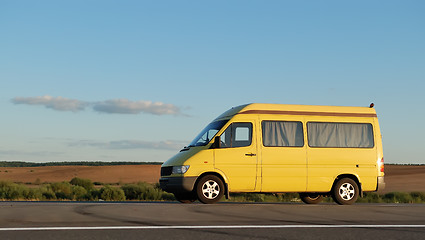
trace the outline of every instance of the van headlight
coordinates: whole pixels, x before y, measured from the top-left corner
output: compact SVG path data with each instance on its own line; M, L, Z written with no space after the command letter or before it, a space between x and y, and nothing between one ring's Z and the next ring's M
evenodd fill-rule
M172 174L182 174L186 173L190 166L188 165L184 165L186 166L173 166L172 170Z

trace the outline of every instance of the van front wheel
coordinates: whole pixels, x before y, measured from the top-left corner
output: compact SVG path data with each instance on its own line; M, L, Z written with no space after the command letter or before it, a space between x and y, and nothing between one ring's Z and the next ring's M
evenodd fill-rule
M212 175L208 175L203 177L198 181L197 188L197 194L199 201L206 204L210 204L218 202L223 196L224 194L224 185L222 181L219 177Z
M349 178L343 178L338 181L334 186L332 190L332 197L335 202L341 205L348 205L353 204L357 200L359 193L359 188L356 182L353 180Z
M317 193L299 193L301 199L304 203L309 204L316 204L320 203L323 199L323 196Z

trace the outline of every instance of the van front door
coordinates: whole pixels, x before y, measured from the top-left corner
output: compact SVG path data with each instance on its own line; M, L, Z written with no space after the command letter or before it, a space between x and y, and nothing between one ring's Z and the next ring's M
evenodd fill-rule
M229 191L252 191L255 189L257 174L257 153L254 123L254 122L235 122L229 125L220 137L220 148L214 149L215 167L218 170L223 172L228 179L229 187Z

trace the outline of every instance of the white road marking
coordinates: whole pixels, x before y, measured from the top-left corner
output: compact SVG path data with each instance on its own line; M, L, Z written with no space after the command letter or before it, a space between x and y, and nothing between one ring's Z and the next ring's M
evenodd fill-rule
M425 228L425 225L226 225L222 226L218 225L212 226L198 226L195 225L191 226L112 226L78 227L33 227L11 228L0 228L0 231L49 231L72 230L142 230L169 229L253 229L280 228Z

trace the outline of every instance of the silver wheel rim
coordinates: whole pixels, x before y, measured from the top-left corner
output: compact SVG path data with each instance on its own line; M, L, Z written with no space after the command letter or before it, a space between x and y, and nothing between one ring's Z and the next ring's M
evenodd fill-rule
M212 180L207 180L202 186L202 193L204 197L211 200L216 198L219 195L220 191L220 187L218 183Z
M352 200L355 194L355 189L353 185L349 183L343 183L339 189L339 194L342 199L346 201Z

